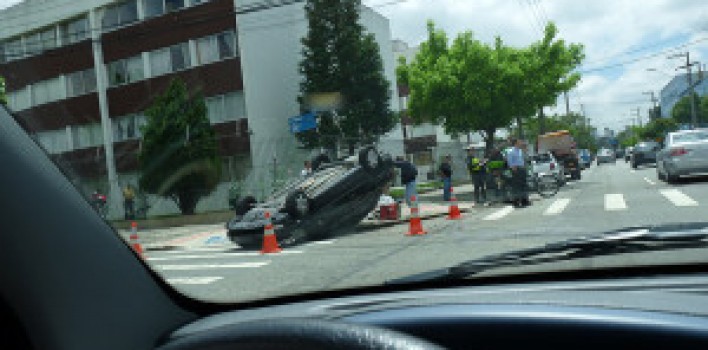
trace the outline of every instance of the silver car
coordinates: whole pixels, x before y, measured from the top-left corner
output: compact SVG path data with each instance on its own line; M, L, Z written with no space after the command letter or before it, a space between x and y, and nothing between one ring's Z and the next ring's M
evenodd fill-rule
M616 158L615 154L612 150L604 148L598 151L596 159L597 159L597 164L599 165L603 163L616 163Z
M699 129L697 130L688 130L669 133L666 139L665 147L657 154L657 174L658 178L669 182L673 182L683 175L689 175L695 173L708 173L708 129Z

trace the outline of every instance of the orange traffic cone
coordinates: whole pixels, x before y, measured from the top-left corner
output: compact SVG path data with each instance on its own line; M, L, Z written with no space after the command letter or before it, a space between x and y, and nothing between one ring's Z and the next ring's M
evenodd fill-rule
M428 232L423 229L421 220L419 214L419 210L416 196L411 196L411 206L410 210L411 210L410 224L409 231L405 234L409 236L416 235L423 235Z
M462 218L461 213L458 206L456 197L454 193L453 188L450 189L451 195L451 197L449 209L449 213L447 219L450 220L457 220Z
M141 257L143 257L143 250L139 241L139 239L137 231L137 223L133 221L131 224L130 244L134 251Z
M265 217L267 222L264 228L264 236L261 254L278 253L282 251L278 244L276 235L274 229L274 227L270 219L270 212L265 212Z

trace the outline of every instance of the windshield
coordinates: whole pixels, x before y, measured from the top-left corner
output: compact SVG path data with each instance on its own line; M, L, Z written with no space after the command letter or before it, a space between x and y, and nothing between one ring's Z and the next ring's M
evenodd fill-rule
M675 143L684 143L693 142L708 141L708 132L691 132L689 133L678 133L673 135L672 140Z
M0 0L0 102L64 172L95 209L156 273L182 293L198 299L222 302L241 302L320 291L382 285L391 280L476 259L632 227L708 221L708 152L699 145L671 147L665 145L708 140L708 85L703 72L708 61L708 31L705 1L622 1L288 0L276 1L246 0ZM615 266L681 262L681 252L649 258L634 250L631 256L613 256Z

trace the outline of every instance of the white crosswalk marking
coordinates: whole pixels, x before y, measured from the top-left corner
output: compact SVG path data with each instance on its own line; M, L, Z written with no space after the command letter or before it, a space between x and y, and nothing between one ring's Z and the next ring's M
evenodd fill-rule
M644 177L644 180L651 185L656 185L656 183L649 179L650 178Z
M544 215L556 215L561 213L567 206L570 202L571 200L568 198L562 198L554 201L547 209L544 213Z
M209 264L203 264L181 265L157 265L156 268L161 270L168 271L174 271L197 270L211 269L234 268L255 268L264 266L269 264L270 260L265 262L249 262L243 263Z
M605 194L605 210L609 211L622 210L628 209L625 202L622 194Z
M659 192L676 206L697 206L699 202L697 202L677 189L664 189Z
M214 258L237 257L245 257L262 256L261 252L236 252L232 253L222 253L200 254L192 254L178 255L176 254L168 256L152 257L148 257L147 260L152 261L165 261L169 260L192 259L207 259ZM304 252L300 250L285 250L278 254L272 256L278 256L292 254L300 254Z
M196 285L209 284L219 280L223 279L223 277L213 276L204 276L202 277L192 277L170 278L166 279L167 282L171 284L179 284Z
M488 221L498 220L502 218L511 213L515 209L511 206L507 206L483 218L483 220Z

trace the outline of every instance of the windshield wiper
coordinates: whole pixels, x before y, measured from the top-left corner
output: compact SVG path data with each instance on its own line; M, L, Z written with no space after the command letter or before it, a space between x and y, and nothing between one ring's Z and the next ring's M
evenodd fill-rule
M487 256L482 258L467 261L452 267L427 272L389 281L386 284L394 284L467 278L479 273L493 269L514 266L526 266L552 262L565 261L591 257L614 255L619 254L693 248L708 247L708 225L702 224L683 224L679 226L640 227L615 231L597 236L570 239L547 244L542 246Z

